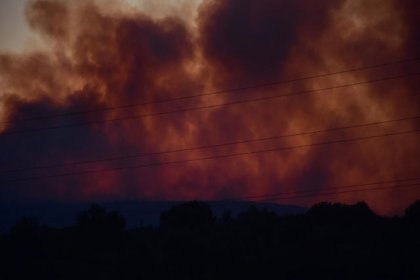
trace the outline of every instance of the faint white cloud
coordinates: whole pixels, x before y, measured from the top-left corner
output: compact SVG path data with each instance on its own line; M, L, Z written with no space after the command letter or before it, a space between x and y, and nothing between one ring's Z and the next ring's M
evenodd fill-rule
M26 22L24 12L26 0L0 0L0 52L8 51L12 51L17 52L23 50L28 42L31 36L31 32Z

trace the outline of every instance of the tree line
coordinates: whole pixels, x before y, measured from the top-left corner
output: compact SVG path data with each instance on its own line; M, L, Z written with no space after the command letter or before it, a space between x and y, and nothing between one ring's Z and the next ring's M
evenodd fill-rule
M183 203L161 213L159 227L140 227L132 229L125 229L125 219L118 212L109 211L97 204L78 214L77 221L73 226L65 228L51 228L24 217L6 234L0 236L1 260L0 279L195 279L420 279L420 268L418 264L420 243L420 200L407 208L403 217L383 217L376 215L363 201L352 205L322 202L313 206L304 214L280 216L273 212L253 206L234 217L229 210L216 219L207 203L195 201Z

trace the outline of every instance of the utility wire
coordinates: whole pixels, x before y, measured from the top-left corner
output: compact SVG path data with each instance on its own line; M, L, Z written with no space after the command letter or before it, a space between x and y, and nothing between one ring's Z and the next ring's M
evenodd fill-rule
M333 192L322 192L318 193L306 194L292 196L280 197L272 199L257 200L259 201L257 202L263 202L285 200L300 198L314 197L318 196L333 195L349 193L361 192L370 191L374 191L390 189L396 189L412 187L416 186L419 187L420 183L412 183L414 184L394 185L396 186L384 187L380 187L361 189L353 190L349 190Z
M328 187L323 187L321 191L330 191L335 190L350 189L358 187L365 187L369 186L389 184L396 183L402 183L406 182L411 184L413 183L420 184L420 182L409 182L412 181L416 181L420 180L420 177L415 177L411 178L407 178L391 180L378 181L374 182L366 183L354 184L338 186ZM299 194L308 193L319 192L321 188L310 188L312 189L301 190L303 191L282 192L263 195L251 196L242 197L235 199L243 200L266 199L275 197L279 197ZM229 199L225 199L222 201L230 201Z
M39 116L31 118L17 119L18 120L0 122L0 124L5 124L35 120L50 119L54 118L78 115L92 113L137 107L142 106L183 100L206 96L218 95L227 93L238 92L259 88L268 87L295 82L313 79L326 77L341 74L354 72L378 68L388 66L418 61L420 60L420 58L412 58L393 61L377 64L341 70L339 71L324 73L295 78L256 84L248 86L235 87L213 91L205 93L194 94L190 95L158 100L148 101L132 104L100 108L95 110L90 110L51 115L49 116Z
M294 149L310 147L317 146L322 146L334 144L339 143L345 143L349 142L380 138L384 137L416 133L420 132L420 129L406 131L376 135L360 137L345 139L330 141L307 144L266 149L253 151L233 153L221 155L203 157L197 158L168 161L156 163L143 164L130 166L110 168L106 168L93 170L89 170L77 172L71 172L53 175L42 176L38 176L8 180L3 181L6 182L15 182L32 180L39 179L45 179L66 177L70 176L79 175L95 174L100 173L115 171L144 168L147 167L154 167L173 164L177 164L194 162L198 161L211 160L236 157L271 152Z
M331 132L349 129L366 127L385 124L411 120L420 119L420 116L412 116L414 117L409 117L379 121L367 123L337 127L326 129L309 131L307 132L301 132L274 136L236 141L222 143L209 145L204 145L193 147L175 149L171 150L137 154L131 155L116 156L112 157L80 161L65 163L59 163L40 166L36 166L25 168L21 168L0 170L2 172L13 172L35 170L43 169L64 167L81 165L85 164L103 162L119 160L139 158L150 156L160 155L181 152L191 151L214 148L222 147L226 146L250 143L260 142L285 138L298 136L311 135L321 133Z
M207 109L211 109L240 104L243 104L276 99L293 96L303 95L330 90L338 89L353 86L375 83L385 81L393 80L420 75L420 73L410 73L395 76L382 78L351 83L317 89L299 91L291 93L279 95L274 95L243 100L228 102L220 104L201 106L154 113L131 116L120 117L111 119L99 120L64 125L45 127L23 130L11 131L0 134L2 136L28 133L51 130L65 128L69 128L111 122L134 119L139 119L147 117L153 117L171 114L202 110Z
M278 193L273 194L269 194L261 196L239 197L237 196L223 199L219 199L209 200L210 199L197 200L208 202L208 203L215 202L229 202L246 201L255 203L268 202L275 202L279 201L283 199L293 199L307 197L313 197L327 195L334 195L346 193L351 192L357 192L376 191L388 189L394 189L407 188L416 186L420 186L420 183L411 183L413 184L395 185L390 187L370 188L360 189L348 191L342 191L331 193L330 192L326 193L304 194L308 191L302 191L290 192L297 195L293 196L288 196L283 198L279 197ZM382 182L374 182L376 183L360 184L356 184L350 186L352 187L357 187L369 185L382 184ZM407 181L417 179L400 179L398 180L386 181L389 183ZM330 189L338 189L341 187L335 187L333 188L317 188L316 191L322 191ZM157 213L156 211L148 211L140 214L144 215L151 215ZM256 200L258 198L263 198L266 197L266 199ZM271 196L275 199L270 199ZM288 192L283 194L289 194Z

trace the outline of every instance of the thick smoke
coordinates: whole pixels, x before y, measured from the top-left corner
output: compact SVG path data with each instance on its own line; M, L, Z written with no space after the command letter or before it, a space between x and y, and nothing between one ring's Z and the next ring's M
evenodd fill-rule
M117 168L218 155L394 132L418 128L418 120L357 129L221 147L149 156L36 169L32 167L76 162L224 143L419 115L418 76L278 99L140 118L131 117L300 91L418 72L418 62L413 62L248 90L163 102L157 101L209 92L219 89L241 87L416 57L419 49L418 1L297 1L207 0L197 7L186 1L178 9L161 7L166 11L174 10L173 15L158 15L116 7L113 1L102 7L92 1L74 1L32 0L27 3L26 15L30 26L43 42L43 46L23 54L0 54L0 168L23 170L0 173L1 186L0 193L4 199L213 199L243 197L318 188L320 193L326 187L414 177L419 174L419 135L414 134L226 158L130 169ZM374 191L287 200L282 203L309 204L319 200L331 199L346 202L365 200L381 213L400 212L419 192L417 188ZM58 174L76 173L99 169L116 169L110 171L83 175L54 177ZM88 125L46 130L41 128L88 122ZM99 120L125 118L125 120L105 122ZM142 106L124 106L154 102ZM110 107L125 107L111 110L102 110Z

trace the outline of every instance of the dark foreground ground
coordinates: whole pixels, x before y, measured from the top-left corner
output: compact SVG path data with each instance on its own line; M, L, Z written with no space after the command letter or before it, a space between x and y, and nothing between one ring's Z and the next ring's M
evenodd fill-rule
M236 217L227 212L216 219L207 203L191 202L175 206L161 214L159 227L141 227L125 230L125 219L117 212L110 212L96 205L79 214L75 226L57 229L37 225L35 221L23 218L9 232L0 237L0 279L187 279L420 279L420 200L406 209L404 217L388 218L376 216L364 203L349 205L323 203L315 205L304 214L280 216L272 212L250 207Z

